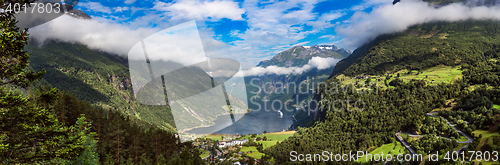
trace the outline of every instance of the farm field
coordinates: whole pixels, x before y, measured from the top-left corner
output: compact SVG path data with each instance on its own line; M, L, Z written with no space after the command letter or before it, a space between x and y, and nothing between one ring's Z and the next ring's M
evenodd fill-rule
M394 143L385 144L377 148L368 154L376 155L375 154L381 155L382 153L385 155L389 153L390 154L393 156L397 155L398 154L404 154L404 153L406 149L398 142L396 144ZM365 163L369 162L367 161L366 160L366 155L360 158L359 158L358 162ZM369 156L368 159L370 159ZM372 160L371 162L373 162Z
M261 159L261 158L264 154L259 152L256 147L252 146L250 147L242 147L240 150L240 152L243 152L247 154L247 155L256 159ZM251 153L246 153L250 151L251 151Z

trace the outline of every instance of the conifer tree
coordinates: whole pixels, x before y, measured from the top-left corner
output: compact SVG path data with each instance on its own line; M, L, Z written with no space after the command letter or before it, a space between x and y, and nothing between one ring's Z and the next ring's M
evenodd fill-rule
M24 46L28 44L28 29L21 29L16 26L17 22L18 22L14 16L15 12L0 12L0 49L1 53L0 64L0 86L8 84L17 85L24 87L28 86L35 80L41 78L45 71L35 72L30 70L28 66L29 64L29 58L30 54L23 50ZM5 11L9 5L18 4L29 4L35 0L0 0L0 7ZM22 6L20 10L23 10Z
M75 131L76 136L85 137L80 140L85 140L82 142L84 145L84 150L81 155L77 157L76 160L73 161L69 164L80 165L98 165L99 163L99 156L97 153L97 146L96 133L94 132L90 132L90 129L91 125L86 119L84 114L81 114L81 117L77 119L76 126L73 128Z
M57 89L53 89L47 92L41 92L37 95L27 96L20 92L14 92L11 88L27 87L31 86L34 80L41 78L45 71L35 72L29 69L29 54L24 50L24 46L28 44L28 29L21 30L16 26L17 22L13 12L0 12L0 110L0 164L7 163L22 164L26 163L30 164L34 163L51 161L57 159L75 159L83 150L82 138L73 135L70 128L60 123L54 114L52 108L53 101L57 99ZM9 4L30 4L34 0L0 0L0 8L6 10Z

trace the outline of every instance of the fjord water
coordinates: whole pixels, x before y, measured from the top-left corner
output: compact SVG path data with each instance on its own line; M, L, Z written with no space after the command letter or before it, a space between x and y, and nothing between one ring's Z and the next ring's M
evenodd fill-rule
M291 118L297 111L292 107L288 107L289 110L293 109L293 111L288 111L283 107L280 109L284 116L280 117L277 112L280 107L276 101L274 107L270 107L272 102L268 102L258 103L262 106L259 110L257 105L254 105L249 102L252 111L244 116L233 124L230 118L224 117L219 117L214 121L215 125L209 127L199 128L194 129L186 132L188 133L197 134L230 134L234 135L239 134L246 134L261 133L265 130L268 132L280 132L284 129L288 129L293 123Z

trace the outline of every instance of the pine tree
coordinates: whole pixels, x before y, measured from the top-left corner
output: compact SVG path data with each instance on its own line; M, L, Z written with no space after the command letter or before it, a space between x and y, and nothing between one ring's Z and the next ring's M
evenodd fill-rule
M119 112L109 112L109 119L108 117L109 122L108 133L106 136L109 140L109 154L111 154L114 159L116 163L121 163L125 161L122 157L124 156L126 152L125 143L125 137L127 136L127 132L124 130L124 126L123 125L128 122L123 119L123 116L120 115Z
M40 92L36 95L26 96L23 93L11 91L11 87L15 88L22 87L30 87L35 80L41 78L45 71L35 72L29 69L29 54L23 50L28 41L28 29L20 30L16 25L18 22L14 16L14 12L0 12L0 51L1 51L0 64L0 163L26 163L30 164L40 162L46 162L58 159L75 159L83 150L83 139L73 135L70 128L59 122L54 113L52 107L53 102L57 97L57 89L53 89L47 92ZM1 8L5 10L8 4L30 4L34 0L0 0Z
M99 163L99 156L97 153L97 146L96 133L94 132L90 132L90 128L91 124L90 123L86 121L85 115L82 114L80 118L77 119L76 125L74 128L76 136L78 136L83 137L84 150L80 156L75 159L77 160L72 161L71 164L78 165L98 165Z
M30 85L35 80L41 78L45 71L36 72L29 70L29 58L30 54L23 50L24 46L28 44L28 29L21 30L16 26L17 22L16 18L14 16L15 12L0 12L0 49L1 53L0 64L0 86L8 84L21 86L26 87ZM35 0L0 0L1 8L5 10L9 4L29 4ZM21 10L23 9L21 6Z

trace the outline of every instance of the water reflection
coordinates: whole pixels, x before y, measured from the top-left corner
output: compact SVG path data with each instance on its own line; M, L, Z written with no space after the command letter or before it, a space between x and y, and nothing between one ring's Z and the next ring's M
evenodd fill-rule
M215 121L215 125L210 127L200 128L194 129L186 133L201 134L208 134L212 133L217 134L246 134L261 133L265 130L268 132L279 132L290 127L293 123L291 118L297 111L290 112L282 109L283 116L282 117L277 113L280 107L276 103L272 109L270 101L265 103L260 103L262 108L262 109L258 111L256 107L252 108L252 112L247 114L234 124L233 125L230 119L224 117L220 117ZM214 130L220 130L218 131L214 133ZM290 106L289 109L293 109Z

